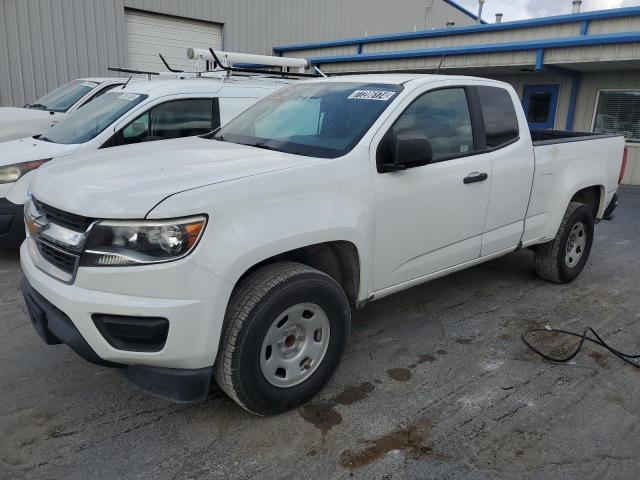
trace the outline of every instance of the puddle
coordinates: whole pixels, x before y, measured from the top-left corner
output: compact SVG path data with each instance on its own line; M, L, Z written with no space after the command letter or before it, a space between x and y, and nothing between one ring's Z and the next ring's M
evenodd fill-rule
M342 452L339 457L340 464L344 467L350 470L357 469L367 465L381 458L390 452L395 451L404 451L406 456L410 456L414 459L429 457L445 459L445 456L435 453L433 443L425 438L425 436L433 425L431 419L427 419L399 429L383 436L367 442L369 446L359 451L355 451L348 449Z
M394 380L401 382L405 382L411 379L412 375L410 369L406 368L396 368L387 370L387 375Z

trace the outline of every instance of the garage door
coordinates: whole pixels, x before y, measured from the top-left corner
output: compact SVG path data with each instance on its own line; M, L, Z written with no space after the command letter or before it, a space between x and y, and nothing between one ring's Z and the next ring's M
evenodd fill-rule
M194 61L186 59L186 49L190 47L222 49L222 25L213 23L197 21L151 13L125 10L126 36L128 55L128 66L135 69L155 71L166 71L157 53L162 53L172 67L187 70L193 70Z

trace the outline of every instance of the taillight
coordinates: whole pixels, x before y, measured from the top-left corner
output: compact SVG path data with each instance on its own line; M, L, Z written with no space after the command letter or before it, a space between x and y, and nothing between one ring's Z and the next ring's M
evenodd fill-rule
M627 159L628 151L626 146L625 145L623 156L621 168L619 177L618 184L621 184L624 176L625 174L627 163Z

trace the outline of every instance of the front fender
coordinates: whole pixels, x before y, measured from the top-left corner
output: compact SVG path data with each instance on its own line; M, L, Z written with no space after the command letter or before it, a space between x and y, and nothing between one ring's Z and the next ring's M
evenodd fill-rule
M373 247L373 193L368 162L344 157L339 159L330 159L309 165L204 187L177 194L166 199L150 212L147 218L166 218L205 213L209 215L209 222L199 245L192 255L191 261L234 284L251 267L273 256L306 246L333 241L350 241L357 249L360 261L360 299L366 298L371 290ZM338 165L340 169L340 175L335 174Z

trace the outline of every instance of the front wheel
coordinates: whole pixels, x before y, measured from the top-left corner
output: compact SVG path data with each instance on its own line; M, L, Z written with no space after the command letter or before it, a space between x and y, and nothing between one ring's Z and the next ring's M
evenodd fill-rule
M535 252L535 259L536 273L542 278L557 283L567 283L572 281L580 274L587 262L592 245L594 233L594 221L591 209L582 203L571 202L564 216L556 236L551 242L537 246Z
M336 370L346 346L350 330L350 309L347 297L340 285L331 277L306 265L290 262L280 262L260 268L243 279L234 291L227 310L221 343L213 373L219 386L242 407L255 414L264 415L280 413L295 407L308 400L322 388Z

